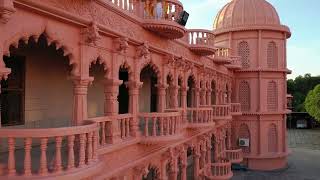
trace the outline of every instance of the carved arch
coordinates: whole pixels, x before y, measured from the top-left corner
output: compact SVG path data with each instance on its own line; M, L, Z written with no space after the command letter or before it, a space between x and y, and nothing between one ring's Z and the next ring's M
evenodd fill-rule
M158 83L161 82L161 73L160 69L156 64L151 61L149 62L145 62L142 64L141 64L140 68L138 72L139 72L139 76L140 75L142 70L149 65L150 67L154 72L156 74Z
M90 68L92 64L97 64L102 65L105 73L104 77L106 78L110 76L110 72L107 60L106 59L103 55L99 54L96 54L90 58L89 61L89 68Z
M118 71L118 73L121 68L128 70L127 71L129 76L129 80L131 80L135 77L133 76L134 72L132 68L127 61L125 61L119 66Z
M44 36L47 43L47 46L54 44L56 48L56 50L62 49L63 53L63 56L68 57L69 61L69 65L72 66L71 75L75 76L79 75L80 71L80 63L77 59L73 48L63 40L62 41L62 37L59 37L56 33L52 32L49 28L45 26L42 26L37 29L35 29L27 31L28 29L27 27L26 30L19 32L15 33L14 35L8 38L4 41L2 55L10 57L10 49L11 47L18 48L20 42L23 42L24 44L28 44L30 39L33 39L37 44L40 37L40 36ZM2 56L0 59L1 60L0 65L1 66L5 67L5 63L3 61Z

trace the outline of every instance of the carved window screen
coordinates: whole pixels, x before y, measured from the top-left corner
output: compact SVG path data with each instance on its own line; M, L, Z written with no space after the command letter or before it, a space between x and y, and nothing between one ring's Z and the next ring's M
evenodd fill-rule
M242 63L242 67L245 68L245 69L250 67L250 51L248 42L244 41L243 41L238 44L238 54L240 57Z
M277 47L275 42L271 42L268 44L267 51L267 62L268 68L277 68L278 66L278 52Z
M277 152L278 143L277 128L275 124L271 124L269 127L268 132L268 152Z
M241 81L239 87L239 101L241 105L241 110L244 111L249 111L250 109L250 87L249 82L245 81Z
M277 111L278 107L278 92L277 85L275 81L272 81L268 83L267 92L267 107L268 111Z

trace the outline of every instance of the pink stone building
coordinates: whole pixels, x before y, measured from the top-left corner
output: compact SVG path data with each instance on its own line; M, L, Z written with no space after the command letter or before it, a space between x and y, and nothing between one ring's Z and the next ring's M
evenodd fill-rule
M230 179L232 176L231 163L241 163L255 170L272 170L286 167L288 151L286 139L286 117L287 111L286 75L291 72L287 69L286 58L286 41L291 35L289 28L281 24L277 13L273 6L264 0L234 0L225 5L217 15L211 30L195 29L187 29L182 25L183 4L176 0L0 0L0 76L1 80L0 179L95 179L118 180L193 180L208 179L217 180Z

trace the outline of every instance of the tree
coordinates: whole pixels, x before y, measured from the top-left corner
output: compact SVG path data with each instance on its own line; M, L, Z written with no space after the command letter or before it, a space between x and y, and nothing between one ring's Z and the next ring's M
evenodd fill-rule
M320 122L320 84L319 84L312 90L310 90L305 100L304 105L307 112L318 121Z

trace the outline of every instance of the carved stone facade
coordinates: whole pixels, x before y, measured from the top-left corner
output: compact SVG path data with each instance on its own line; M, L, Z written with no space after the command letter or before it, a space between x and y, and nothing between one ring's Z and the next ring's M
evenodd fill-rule
M153 1L126 0L122 1L86 0L12 0L0 1L0 70L1 86L0 177L33 178L120 179L140 180L163 179L228 179L232 178L231 163L239 163L243 161L242 151L238 144L239 137L250 139L250 146L243 149L247 165L253 169L271 169L262 165L265 156L268 163L269 157L281 152L283 156L273 158L278 168L283 167L287 151L285 144L285 132L280 120L285 117L285 99L280 99L285 93L285 61L285 45L279 45L288 38L289 32L280 29L269 29L224 31L218 28L214 30L189 30L177 23L184 6L177 0L166 0L162 3L163 11L161 17L156 17L151 7L155 5ZM268 57L269 62L284 61L273 67L283 68L275 72L271 69L253 68L257 63L250 61L258 48L249 41L250 52L243 55L250 68L242 68L240 60L244 58L236 50L238 42L246 41L246 31L253 34L259 31L259 42L265 36L276 36L271 49L266 45L271 42L261 42L259 47L267 49L269 55L264 58L261 51L261 62ZM265 99L262 92L264 80L254 82L250 76L259 77L270 77L276 85L270 91L269 100ZM270 106L278 101L277 110L272 105L273 112L269 112L266 105L256 105L257 98L251 93L259 93L259 103L270 101ZM239 98L239 83L243 81L248 82L246 87L245 96ZM251 158L257 155L262 161L252 163ZM256 117L265 124L260 126L254 122ZM263 145L268 145L268 152L262 153ZM282 52L281 57L274 59L276 52ZM278 138L275 142L261 137ZM242 115L240 99L246 112ZM259 84L260 89L251 88ZM221 47L221 43L231 45ZM33 152L39 153L34 157Z

